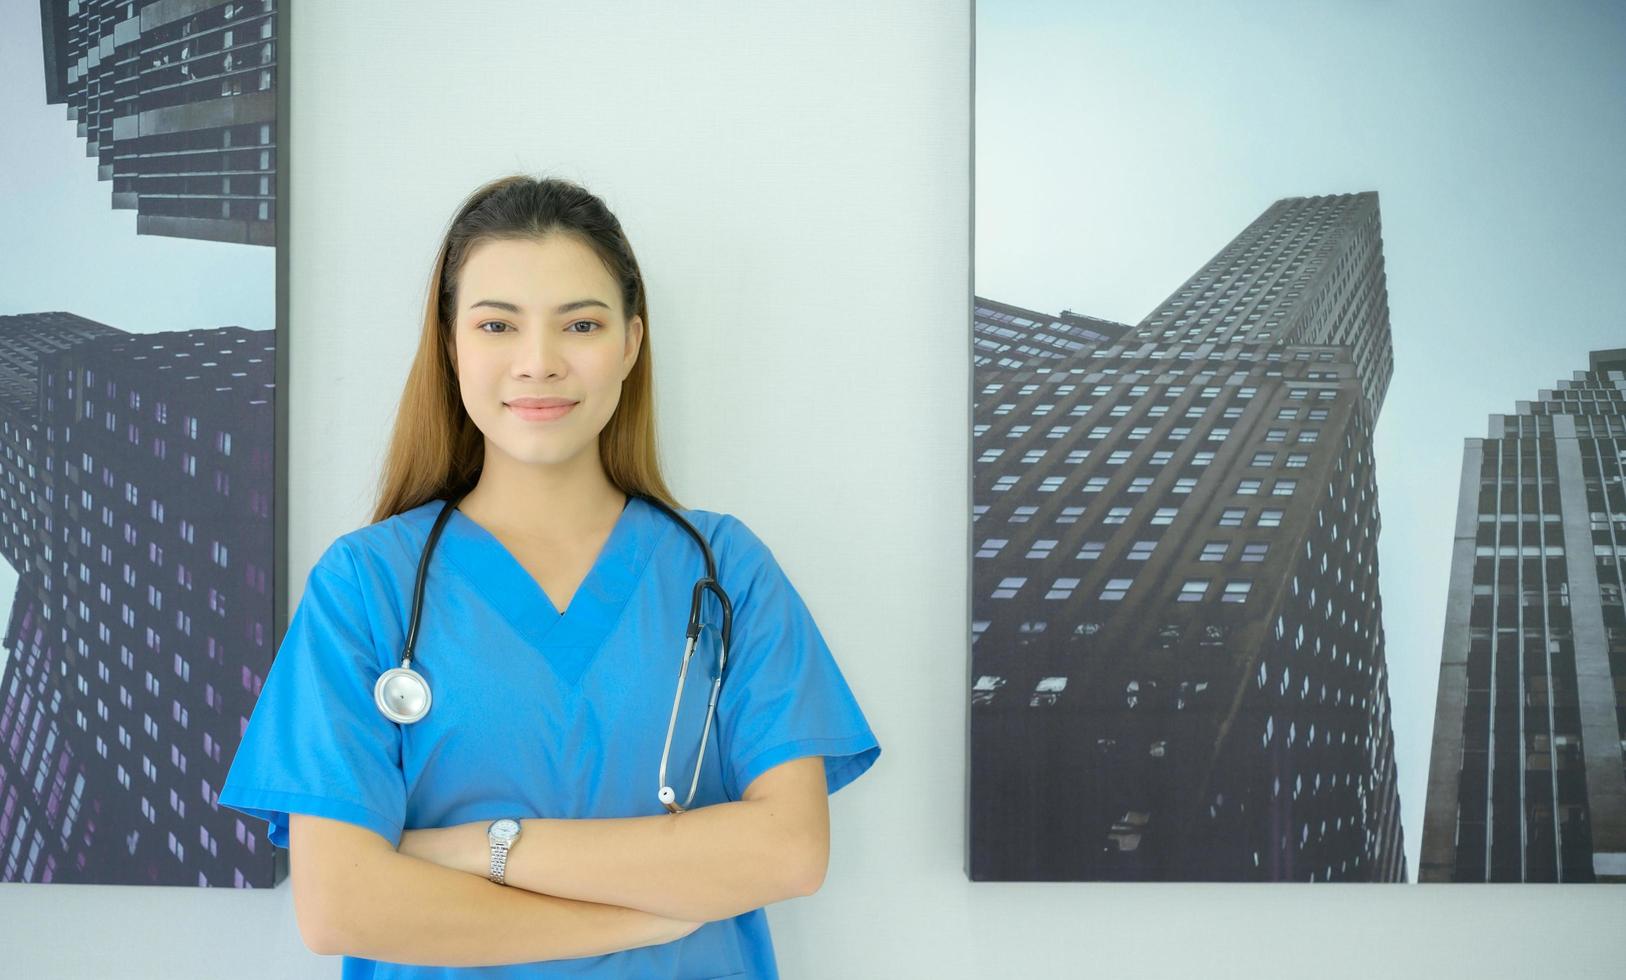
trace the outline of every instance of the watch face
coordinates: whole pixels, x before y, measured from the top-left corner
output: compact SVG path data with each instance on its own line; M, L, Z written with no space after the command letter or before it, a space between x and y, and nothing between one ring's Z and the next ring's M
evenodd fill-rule
M491 836L510 841L517 837L520 831L520 824L515 820L508 818L504 818L496 821L491 825L488 832Z

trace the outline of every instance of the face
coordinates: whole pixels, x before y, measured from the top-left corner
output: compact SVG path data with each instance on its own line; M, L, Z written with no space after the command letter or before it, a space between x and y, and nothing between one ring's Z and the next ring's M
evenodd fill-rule
M621 386L636 362L644 328L639 317L624 319L619 290L597 254L570 235L554 234L543 240L488 241L475 247L466 260L456 294L454 359L464 408L486 438L487 459L500 452L523 464L550 465L568 462L589 451L597 458L598 437L619 404ZM557 402L568 403L569 407L548 407Z

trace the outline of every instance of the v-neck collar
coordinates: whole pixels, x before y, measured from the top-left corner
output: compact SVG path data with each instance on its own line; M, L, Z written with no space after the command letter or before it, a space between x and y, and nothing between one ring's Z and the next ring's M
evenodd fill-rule
M454 508L436 545L436 553L453 563L478 595L499 611L526 642L545 652L565 679L576 680L619 619L663 529L652 517L653 506L631 494L594 562L561 614L536 580L500 540L479 523ZM430 524L445 501L438 501L428 509ZM433 580L433 557L429 575Z

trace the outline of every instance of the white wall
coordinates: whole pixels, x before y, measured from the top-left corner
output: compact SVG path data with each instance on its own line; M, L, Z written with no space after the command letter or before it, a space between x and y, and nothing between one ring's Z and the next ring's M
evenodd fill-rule
M416 5L353 1L296 4L288 41L293 163L290 575L297 584L329 540L364 521L375 468L413 343L434 243L457 200L481 180L512 169L573 177L607 198L632 236L649 286L664 464L684 504L737 513L768 541L811 606L884 747L875 769L831 799L834 854L820 893L770 908L785 977L1168 976L1619 976L1626 967L1625 890L1581 887L971 884L963 874L968 534L971 9L959 2ZM303 950L286 885L274 891L0 885L0 972L21 977L338 976L339 962Z

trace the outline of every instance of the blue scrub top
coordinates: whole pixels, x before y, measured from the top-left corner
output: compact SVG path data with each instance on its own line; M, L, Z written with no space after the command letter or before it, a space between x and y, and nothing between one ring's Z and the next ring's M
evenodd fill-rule
M425 719L402 726L382 716L373 699L373 684L382 671L400 665L419 555L444 501L436 500L338 537L319 559L309 576L220 791L219 803L267 822L270 843L287 848L289 812L315 814L368 827L398 846L403 828L431 828L506 817L599 818L664 814L657 798L659 763L683 651L693 584L706 570L694 538L653 504L630 496L601 553L562 614L504 544L460 510L450 516L430 561L413 666L430 684L433 702ZM708 541L733 608L732 645L692 808L734 800L762 772L794 758L822 755L830 794L870 769L881 749L806 605L764 544L738 517L702 510L679 510ZM675 942L588 957L479 968L415 966L344 957L343 977L682 977L778 977L765 910L760 908L700 928ZM666 778L682 802L689 793L714 663L697 649L688 671ZM720 625L717 601L706 595L705 622Z

